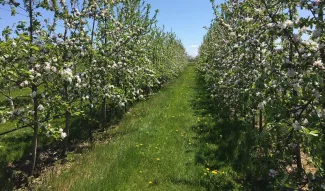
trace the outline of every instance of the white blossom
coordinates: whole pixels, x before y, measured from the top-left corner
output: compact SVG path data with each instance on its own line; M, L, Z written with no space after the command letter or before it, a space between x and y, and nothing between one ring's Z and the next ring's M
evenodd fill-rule
M272 169L270 169L269 172L269 176L273 177L274 178L278 173L276 170Z
M66 68L60 71L61 77L65 80L69 82L72 82L72 76L73 78L72 70L70 68Z
M292 28L294 24L295 23L291 20L286 20L285 23L286 27L288 27Z
M264 108L265 103L264 102L260 102L258 105L259 110L263 110Z
M124 107L125 105L125 103L121 102L119 104L120 107Z
M64 139L67 135L65 132L61 132L61 139Z
M320 37L320 36L322 33L323 32L319 29L315 29L312 34L313 39L314 38L316 38Z
M6 119L4 118L1 119L1 124L5 124L6 123Z
M30 110L27 112L31 115L34 115L35 113L35 111L31 110Z
M325 184L323 184L325 183L321 184L321 188L324 189L325 189Z
M320 98L320 94L318 90L314 90L314 95L317 100Z
M307 125L309 121L307 120L309 119L304 119L303 121L303 125Z
M28 121L28 119L27 118L23 118L22 121L25 125Z
M286 23L278 23L279 28L282 30L286 28L287 27Z
M245 21L248 22L252 21L254 19L252 18L247 17L246 19L245 17Z
M293 127L295 131L296 130L297 131L302 129L301 126L297 120L293 123Z
M294 168L293 170L292 166L288 165L286 168L287 172L290 173L294 172Z
M295 72L294 69L290 68L288 68L287 75L289 77L294 77L295 76Z
M40 111L43 111L44 110L44 106L41 104L36 108Z
M27 85L23 82L21 82L19 86L21 87L25 87Z
M51 69L54 73L55 72L57 71L56 67L52 66L51 65Z
M34 90L31 95L32 98L35 98L37 94L36 90L35 92Z
M318 67L322 67L323 65L323 64L321 60L318 60L314 62L313 65L313 66Z
M308 28L304 26L305 27L300 28L300 30L298 30L302 33L306 33L304 32L308 31Z
M275 26L275 23L269 23L268 22L267 27L272 28Z
M45 65L44 69L46 72L50 72L51 71L51 67L50 63L46 62L44 63Z
M81 83L81 80L79 76L78 75L74 78L76 78L77 83Z

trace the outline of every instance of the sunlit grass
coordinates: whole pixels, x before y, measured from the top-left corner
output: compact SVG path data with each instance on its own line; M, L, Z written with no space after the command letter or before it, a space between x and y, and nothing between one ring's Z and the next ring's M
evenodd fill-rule
M23 88L21 89L14 89L10 91L10 97L14 98L21 97L29 96L30 92L31 94L31 89L29 88ZM0 102L7 100L6 96L5 96L1 94L0 95ZM9 96L9 91L6 91L2 93L6 94L5 95Z
M115 128L110 130L110 134L114 135L107 145L97 144L92 151L82 155L69 169L62 171L58 177L57 172L42 178L43 183L37 190L150 190L205 190L200 184L200 179L203 174L203 167L196 165L195 158L195 135L191 128L197 124L197 119L191 106L191 100L195 93L193 88L195 77L194 66L190 66L174 83L170 84L156 95L143 102L138 103L135 107L128 112L122 120Z

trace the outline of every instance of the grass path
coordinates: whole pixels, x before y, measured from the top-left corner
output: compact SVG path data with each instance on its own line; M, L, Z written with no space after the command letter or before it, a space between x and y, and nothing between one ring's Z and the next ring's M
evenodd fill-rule
M198 119L192 107L192 101L195 96L195 74L195 66L189 66L183 74L171 84L164 88L156 95L151 97L149 100L139 103L125 115L120 124L109 132L115 136L106 144L96 144L92 150L86 154L84 154L69 168L57 174L48 175L43 181L43 184L37 189L42 190L106 190L112 191L119 190L123 191L132 190L157 190L161 191L184 190L205 190L201 184L200 181L204 171L202 166L196 165L195 158L197 144L195 141L195 132L191 130L198 125Z

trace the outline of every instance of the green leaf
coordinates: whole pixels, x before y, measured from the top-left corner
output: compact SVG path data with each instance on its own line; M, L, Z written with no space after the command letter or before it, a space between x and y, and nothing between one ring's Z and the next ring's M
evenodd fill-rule
M39 48L38 47L33 45L32 47L31 45L31 49L36 50L34 51L39 51Z
M16 11L15 7L11 7L11 16L15 16L17 12Z
M30 37L27 35L22 35L20 36L23 40L30 41Z
M319 131L318 130L312 130L314 131L310 131L309 134L310 135L315 136L316 137L320 135L318 135Z
M31 75L33 73L25 69L20 69L21 72L26 75Z

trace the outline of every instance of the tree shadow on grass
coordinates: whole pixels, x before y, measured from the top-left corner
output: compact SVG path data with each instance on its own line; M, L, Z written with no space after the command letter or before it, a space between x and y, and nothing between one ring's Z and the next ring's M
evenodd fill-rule
M0 136L0 143L5 146L0 147L0 190L12 190L15 188L19 188L28 186L30 181L28 175L30 170L32 137L32 131L26 131L22 129L5 136ZM39 145L37 149L37 158L34 177L38 177L46 169L58 163L63 163L67 160L62 154L63 142L47 138L44 133L39 135ZM87 123L87 119L80 117L74 117L71 121L69 151L76 153L81 153L91 148L93 146L89 142L89 132L88 130L90 125ZM104 129L102 126L102 117L98 117L99 121L91 125L96 141L100 141L107 140L111 137L116 136L122 136L131 132L115 133L111 134L107 131L107 127L110 127L114 124L118 123L122 118L126 110L108 109L107 124ZM60 125L64 124L64 119L60 118L52 125ZM94 112L94 116L101 115L103 111Z
M202 182L204 183L207 190L273 190L273 187L268 187L272 181L268 175L269 164L265 157L260 157L255 143L258 135L255 130L250 125L238 120L230 118L229 109L225 108L222 100L216 100L212 101L211 97L205 87L204 79L198 74L196 78L196 96L192 101L192 106L195 111L198 118L199 126L193 127L193 131L196 132L198 145L198 150L196 154L196 162L208 168Z

